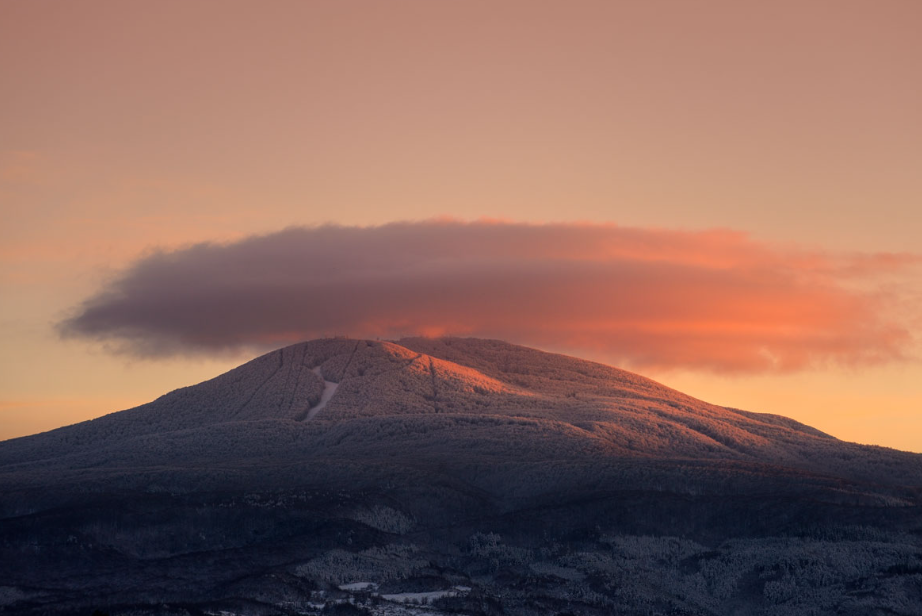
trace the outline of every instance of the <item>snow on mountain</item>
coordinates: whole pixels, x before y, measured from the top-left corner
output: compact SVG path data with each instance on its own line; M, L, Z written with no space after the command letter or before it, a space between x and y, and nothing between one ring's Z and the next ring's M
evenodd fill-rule
M922 455L843 442L790 419L715 406L618 368L491 340L411 338L394 342L340 339L315 340L276 350L204 383L174 391L144 405L45 433L0 443L0 608L23 614L72 614L112 605L112 614L265 613L325 613L348 605L371 614L420 613L429 602L433 614L646 614L667 611L689 614L919 614L919 512L922 507Z
M242 460L261 459L267 464L345 456L352 461L415 457L468 468L509 455L513 464L539 465L550 463L605 466L662 462L685 465L724 463L722 469L746 468L748 473L803 473L891 485L922 486L922 456L841 442L815 429L783 417L740 411L708 404L633 373L592 362L490 340L413 338L394 342L327 338L293 345L262 356L206 382L174 391L145 405L53 431L0 443L0 477L28 486L53 468L77 481L146 468L197 469L212 463L232 467Z

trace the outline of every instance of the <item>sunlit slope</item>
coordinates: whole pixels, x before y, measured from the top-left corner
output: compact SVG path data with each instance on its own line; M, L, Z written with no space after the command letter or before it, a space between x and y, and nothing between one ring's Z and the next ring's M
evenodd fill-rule
M843 442L784 417L743 412L711 405L634 374L608 366L495 341L457 338L416 339L394 342L330 339L301 343L265 355L204 383L174 391L148 404L50 432L0 443L0 483L22 487L58 482L102 489L109 484L136 489L148 484L214 486L260 481L261 485L364 484L414 477L426 482L435 474L473 489L501 495L526 495L576 484L594 489L645 488L651 480L671 490L695 490L699 475L709 491L723 484L750 489L808 481L830 486L845 481L844 491L867 491L863 484L922 488L922 456ZM328 403L317 410L326 381L338 385Z

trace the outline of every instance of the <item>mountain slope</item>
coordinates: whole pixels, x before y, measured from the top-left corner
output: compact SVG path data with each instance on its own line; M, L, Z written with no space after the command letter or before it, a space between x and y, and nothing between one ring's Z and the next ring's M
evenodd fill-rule
M922 455L846 443L790 419L710 405L633 373L591 362L490 340L413 338L392 342L339 339L316 340L276 350L204 383L171 392L145 405L46 433L0 442L0 610L25 614L91 613L100 606L114 614L192 613L319 614L322 606L367 601L367 594L349 588L377 588L380 596L364 608L379 616L423 613L394 605L395 597L441 597L431 614L736 614L920 614L922 573Z
M263 458L279 464L325 455L359 458L410 452L476 466L478 457L511 456L518 462L542 463L555 460L603 465L678 460L763 466L885 485L922 486L922 456L841 442L812 428L778 416L743 412L707 404L640 376L608 366L495 341L416 338L395 343L338 339L301 343L264 355L212 380L172 392L148 404L69 427L0 444L0 477L33 477L60 466L60 473L75 475L74 469L121 469L156 464L163 459L200 467L215 459L231 464L242 457ZM336 386L334 395L318 410L325 382Z

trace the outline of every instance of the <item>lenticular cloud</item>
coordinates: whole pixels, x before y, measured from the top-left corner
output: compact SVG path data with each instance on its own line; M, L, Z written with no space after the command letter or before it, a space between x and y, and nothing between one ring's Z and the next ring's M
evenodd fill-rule
M910 340L909 330L891 316L898 297L873 287L879 276L904 268L915 258L896 255L843 255L778 248L730 231L685 232L588 224L524 224L485 222L432 221L367 227L326 226L288 229L227 244L202 244L170 252L157 252L140 260L76 309L74 316L58 325L63 335L101 340L138 357L262 348L329 335L393 338L409 335L451 335L489 337L598 357L637 368L687 368L731 372L794 370L821 363L864 364L905 358Z

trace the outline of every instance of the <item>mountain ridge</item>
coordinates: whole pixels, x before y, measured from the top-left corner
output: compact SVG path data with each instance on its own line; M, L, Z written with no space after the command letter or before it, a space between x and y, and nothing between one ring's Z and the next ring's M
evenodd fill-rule
M373 616L501 616L679 613L689 616L893 613L918 616L922 599L922 455L844 442L788 418L714 406L625 370L493 340L409 338L393 342L326 338L277 349L203 383L172 391L147 404L55 430L0 443L0 609L31 616L85 614L101 607L114 616L214 614L325 614L335 608ZM397 603L409 596L433 599L426 608Z
M344 339L323 339L295 344L267 353L210 380L170 392L147 404L41 434L0 442L0 473L63 456L92 458L94 453L118 448L118 443L169 441L169 434L198 430L206 443L210 434L234 432L227 424L280 421L288 439L316 439L318 450L329 446L322 436L330 432L350 432L356 444L355 457L378 448L360 433L375 423L411 422L422 435L444 421L470 431L471 435L457 435L475 450L493 437L479 433L489 424L510 432L513 440L539 462L541 453L514 434L518 431L544 440L548 454L581 448L605 459L672 459L749 462L887 485L922 485L922 455L843 442L809 426L778 415L754 413L712 405L625 370L494 340L458 338L410 338L392 342ZM320 412L307 419L319 405L326 388L336 385ZM351 438L343 435L337 446Z

